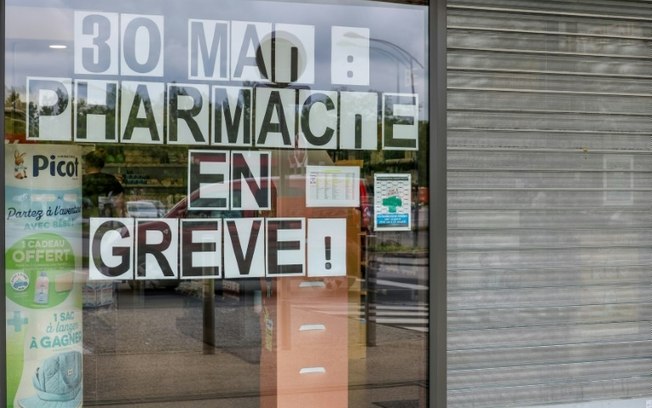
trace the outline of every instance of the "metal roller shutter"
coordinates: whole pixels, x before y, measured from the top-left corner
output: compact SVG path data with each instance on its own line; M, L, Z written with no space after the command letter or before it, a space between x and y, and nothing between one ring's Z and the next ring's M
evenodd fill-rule
M600 1L452 0L448 4L448 388L449 407L510 407L652 396L652 1Z

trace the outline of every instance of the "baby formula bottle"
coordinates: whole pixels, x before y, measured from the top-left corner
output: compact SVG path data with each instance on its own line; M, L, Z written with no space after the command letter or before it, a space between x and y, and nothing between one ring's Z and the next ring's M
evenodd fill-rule
M36 283L34 298L34 302L38 304L47 304L49 296L49 279L46 272L41 272L39 277L37 278Z

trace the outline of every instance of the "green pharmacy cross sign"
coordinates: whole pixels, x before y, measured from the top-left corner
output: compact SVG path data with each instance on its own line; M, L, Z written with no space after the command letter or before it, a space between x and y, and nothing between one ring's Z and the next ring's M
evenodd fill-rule
M395 213L397 212L397 208L402 206L402 201L399 197L395 196L391 196L384 199L383 198L382 205L386 207L387 207L389 212L391 213Z

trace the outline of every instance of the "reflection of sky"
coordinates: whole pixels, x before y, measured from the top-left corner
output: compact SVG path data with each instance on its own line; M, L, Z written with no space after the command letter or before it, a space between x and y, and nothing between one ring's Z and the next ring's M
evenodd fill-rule
M367 6L312 4L285 2L230 0L226 1L202 0L179 1L175 0L117 0L91 4L85 0L9 0L7 4L6 85L24 89L26 76L73 77L73 10L165 15L165 78L140 77L136 80L163 82L188 82L187 69L187 19L230 20L315 25L316 46L315 83L310 87L317 89L345 88L358 91L411 92L415 88L423 105L422 114L427 111L425 96L427 87L424 70L418 65L426 65L426 23L427 9L422 6L410 6L392 5L369 2ZM367 86L330 86L330 28L334 25L369 28L371 33L371 84ZM60 51L47 48L53 42L65 44L69 47ZM413 63L411 76L409 58L419 61ZM97 75L94 79L118 79ZM123 77L119 79L135 79Z

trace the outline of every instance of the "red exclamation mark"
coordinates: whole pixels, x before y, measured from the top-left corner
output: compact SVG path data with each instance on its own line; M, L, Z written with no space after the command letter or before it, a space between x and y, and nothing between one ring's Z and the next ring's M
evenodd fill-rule
M330 270L332 266L330 261L331 259L331 237L327 235L324 239L325 251L325 258L326 262L325 266L326 270Z

